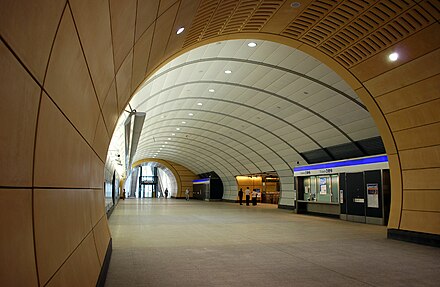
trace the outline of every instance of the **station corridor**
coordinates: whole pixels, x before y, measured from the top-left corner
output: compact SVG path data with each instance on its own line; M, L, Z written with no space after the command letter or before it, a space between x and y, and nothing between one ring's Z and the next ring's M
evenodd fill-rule
M436 248L386 239L386 226L369 225L313 216L297 215L287 210L277 209L275 205L259 205L255 207L222 202L187 201L172 199L128 199L119 203L109 220L113 243L113 251L106 283L107 287L118 286L436 286L440 280L440 249Z

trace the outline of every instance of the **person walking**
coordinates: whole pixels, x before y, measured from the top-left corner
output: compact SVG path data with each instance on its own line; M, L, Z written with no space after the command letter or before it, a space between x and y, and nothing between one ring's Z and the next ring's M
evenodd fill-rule
M190 192L188 188L186 188L185 192L186 200L189 201L189 192Z
M165 197L167 200L168 196L168 190L166 187L165 192Z
M250 196L250 191L248 186L245 191L246 199L246 206L249 206Z
M238 193L239 198L239 202L241 206L242 204L242 202L243 192L241 187Z

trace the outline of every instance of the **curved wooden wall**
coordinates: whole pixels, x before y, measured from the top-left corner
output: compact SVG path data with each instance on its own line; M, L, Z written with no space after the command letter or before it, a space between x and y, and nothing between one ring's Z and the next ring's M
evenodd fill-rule
M66 1L32 0L5 0L0 2L0 31L1 91L0 164L2 175L0 182L0 259L0 285L36 286L40 285L87 286L95 285L110 236L104 214L103 175L107 149L118 116L138 85L156 69L184 49L190 49L204 41L211 42L236 34L258 33L258 38L278 41L302 49L334 68L361 96L378 125L389 156L392 175L392 209L389 228L440 234L440 141L439 51L440 43L438 1L386 1L301 1L301 7L294 10L286 0L126 0L72 0ZM391 63L386 60L387 54L395 49L402 53L399 61ZM180 25L188 28L181 36L174 33Z

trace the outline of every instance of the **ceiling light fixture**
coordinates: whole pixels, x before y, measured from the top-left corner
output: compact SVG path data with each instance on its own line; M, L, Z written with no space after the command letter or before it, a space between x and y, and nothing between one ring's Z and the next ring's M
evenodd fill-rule
M389 57L389 60L394 62L395 61L398 59L399 55L397 52L392 52L394 53L389 54L388 59Z
M293 8L299 8L301 5L301 3L297 2L292 2L290 6Z
M225 73L226 74L230 74L233 72L230 70L225 70L224 74Z
M192 113L187 114L190 116L191 116L195 115Z
M175 136L175 133L172 133L172 136Z
M168 140L171 140L171 138L168 138Z
M197 102L197 105L202 106L203 104L199 102L198 104Z
M180 27L177 31L176 34L178 34L178 35L182 33L183 32L185 28L184 27Z
M179 131L180 129L181 128L177 128L175 129Z
M165 142L165 144L168 144L168 142Z
M252 48L257 46L258 45L254 42L250 42L249 44L248 42L248 47L251 47Z
M216 92L215 91L214 89L209 89L208 91L212 93Z
M165 145L162 145L162 147L165 147Z
M183 124L186 124L186 122L184 121L180 122Z

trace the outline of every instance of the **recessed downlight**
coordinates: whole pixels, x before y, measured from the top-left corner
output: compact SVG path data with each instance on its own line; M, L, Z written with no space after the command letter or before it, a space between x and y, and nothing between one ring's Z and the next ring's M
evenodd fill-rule
M185 29L184 27L180 27L177 31L176 34L178 34L178 35L182 33Z
M165 142L165 144L168 144L168 142Z
M389 55L388 57L390 61L396 61L398 59L399 55L397 52L394 52L390 54Z
M212 93L216 92L215 91L214 89L209 89L208 91Z
M171 140L171 138L166 138L169 140Z
M200 102L196 104L199 106L200 106L204 105Z
M184 121L180 122L183 124L186 124L186 122Z
M195 115L192 113L187 114L190 116L191 116Z
M225 70L224 73L226 74L230 74L233 72L230 70Z
M252 48L257 46L257 44L255 42L251 42L247 44L249 48L250 46Z
M179 129L181 128L176 128L177 131L181 130Z
M164 145L162 145L162 148L166 146Z
M172 133L172 136L175 136L175 133Z

